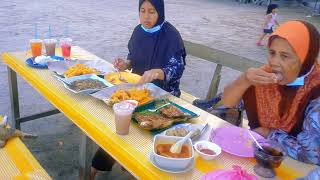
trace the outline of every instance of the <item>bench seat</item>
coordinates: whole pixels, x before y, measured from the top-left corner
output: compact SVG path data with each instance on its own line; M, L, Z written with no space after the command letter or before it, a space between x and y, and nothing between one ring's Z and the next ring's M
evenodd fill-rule
M0 149L0 179L13 180L27 179L34 180L47 180L51 179L47 172L43 169L39 163L33 156L26 146L22 142L19 138L11 138L7 143L5 147ZM2 121L2 117L0 115L0 122Z

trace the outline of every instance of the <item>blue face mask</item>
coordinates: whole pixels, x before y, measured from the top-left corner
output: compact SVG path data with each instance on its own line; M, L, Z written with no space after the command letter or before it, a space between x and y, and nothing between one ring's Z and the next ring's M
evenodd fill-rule
M305 77L309 75L312 71L314 68L314 66L313 66L310 71L306 74L302 76L297 78L292 82L286 85L287 86L303 86L304 85L304 81Z
M158 25L154 27L149 29L144 27L141 23L141 27L145 32L150 33L154 33L160 30L162 26L164 23L164 22L160 25Z
M287 86L303 86L304 85L304 81L305 75L297 78L292 82L286 85Z

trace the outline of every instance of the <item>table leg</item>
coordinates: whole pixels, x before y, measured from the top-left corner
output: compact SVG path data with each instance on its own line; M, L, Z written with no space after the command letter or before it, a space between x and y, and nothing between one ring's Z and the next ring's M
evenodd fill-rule
M7 67L8 73L8 81L9 85L10 101L11 105L12 121L12 127L17 128L15 129L20 129L20 123L18 119L19 118L20 118L19 104L19 100L18 89L16 72L14 71L9 67Z
M79 173L79 179L82 180L87 180L91 177L90 176L91 160L93 143L94 144L92 140L85 135L87 134L82 133L80 148L80 153L79 162L80 166Z

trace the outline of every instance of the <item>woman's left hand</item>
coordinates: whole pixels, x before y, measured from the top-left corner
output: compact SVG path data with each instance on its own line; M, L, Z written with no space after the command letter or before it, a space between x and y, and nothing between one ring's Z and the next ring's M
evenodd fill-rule
M269 135L271 131L271 129L263 127L260 127L253 129L253 131L259 134L265 138L267 138Z
M159 80L164 80L164 72L160 69L150 69L152 70L145 71L140 80L138 83L139 84L143 84L151 82L158 79Z

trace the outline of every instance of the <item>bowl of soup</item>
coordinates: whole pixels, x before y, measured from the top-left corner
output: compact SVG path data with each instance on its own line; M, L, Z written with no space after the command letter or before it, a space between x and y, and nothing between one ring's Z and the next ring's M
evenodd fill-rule
M161 135L156 135L154 138L153 149L154 159L157 164L162 167L168 169L172 168L173 169L184 169L188 167L192 162L193 164L194 156L194 151L192 147L192 142L189 138L186 142L182 147L180 153L171 153L170 150L171 146L175 143L183 138L184 137L180 137Z

